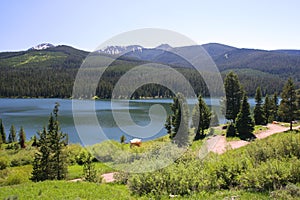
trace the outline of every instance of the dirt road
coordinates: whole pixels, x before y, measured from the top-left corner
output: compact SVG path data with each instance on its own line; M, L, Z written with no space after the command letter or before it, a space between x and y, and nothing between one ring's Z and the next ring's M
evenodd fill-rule
M237 141L233 141L227 142L225 136L221 136L219 135L217 136L216 136L207 140L207 142L208 150L212 151L216 153L220 154L224 153L227 149L234 149L239 148L246 145L250 143L251 142L241 140ZM260 133L256 134L257 139L262 139L274 134L277 133L283 132L289 130L289 127L285 127L280 125L274 124L268 124L267 127L268 128L267 130ZM294 129L299 129L300 127L299 125L298 127L294 127Z

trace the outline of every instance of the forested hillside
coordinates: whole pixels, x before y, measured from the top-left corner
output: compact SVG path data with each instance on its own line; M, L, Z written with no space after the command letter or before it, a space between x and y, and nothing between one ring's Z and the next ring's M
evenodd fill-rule
M0 53L0 97L51 97L68 98L72 96L72 91L75 78L79 68L89 52L62 45L41 50L37 50L31 49L27 51L13 52L6 52ZM207 44L202 46L211 56L220 70L223 77L230 71L234 71L239 75L242 84L250 96L254 96L257 86L261 85L263 94L270 93L279 92L283 82L289 77L293 77L298 88L300 84L300 54L295 50L264 51L260 50L241 49L219 44ZM102 98L111 98L111 92L119 78L129 70L136 66L150 62L154 62L171 65L188 79L197 94L201 93L204 97L210 95L201 77L196 70L192 69L189 63L181 58L169 52L164 51L163 48L172 48L166 45L160 47L152 49L143 49L140 51L132 51L121 57L110 65L104 74L99 84L96 95ZM151 84L144 86L136 91L133 97L138 98L141 96L153 96L169 97L173 94L166 87L161 87ZM97 52L94 54L109 58L116 58L118 55L106 54L102 52ZM196 46L174 48L181 51L192 51ZM206 77L213 80L215 75L205 73ZM90 98L94 94L85 94L84 98ZM176 80L172 80L172 84L176 85Z

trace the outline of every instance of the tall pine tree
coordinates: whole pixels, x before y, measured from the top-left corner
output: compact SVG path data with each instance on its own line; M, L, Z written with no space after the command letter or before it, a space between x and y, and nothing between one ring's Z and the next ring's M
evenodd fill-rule
M224 113L227 120L231 120L231 121L235 122L237 115L239 112L240 107L243 94L243 90L239 81L237 74L231 72L227 74L225 78L224 84L226 95L226 99L224 103L226 109L223 110Z
M167 116L166 123L165 122L165 127L167 131L167 134L170 136L172 133L172 117L171 116Z
M191 141L191 137L189 131L189 110L188 105L184 96L180 93L175 96L173 100L174 101L172 105L171 106L171 110L173 111L172 120L172 128L173 126L171 137L170 137L173 141L175 143L180 147L184 147L189 145Z
M278 107L279 107L278 105L279 101L277 93L275 92L271 99L271 120L273 121L277 121L278 119Z
M26 141L26 137L25 132L22 126L21 127L19 133L19 143L21 148L25 148L26 147L25 143Z
M290 124L290 130L292 130L292 123L296 118L298 113L296 101L297 101L296 92L295 86L292 79L290 77L284 86L281 95L281 97L282 99L279 106L279 114L283 121L291 123Z
M48 128L44 128L42 132L39 132L39 137L38 145L39 143L38 151L35 155L35 158L33 164L33 170L31 180L35 181L54 180L54 179L61 180L65 178L67 173L67 163L66 156L64 153L64 149L66 144L65 139L66 141L66 135L60 131L60 127L58 119L58 109L59 105L57 102L51 114L49 119Z
M211 118L211 114L212 115L210 110L204 101L201 95L199 95L198 100L198 104L196 104L193 110L192 119L193 126L195 129L195 136L194 140L197 140L202 139L205 137L204 130L208 129L210 125Z
M245 139L250 138L254 129L254 123L251 117L250 108L250 104L249 106L247 95L246 97L245 93L242 102L242 104L240 108L240 112L238 114L236 121L236 128L240 138Z
M262 95L260 87L258 87L256 91L255 98L256 106L255 104L254 113L254 120L256 125L264 125L266 124L266 120L263 107L262 106Z
M265 98L264 104L263 105L263 109L265 116L265 121L266 119L265 124L266 124L270 122L270 118L272 114L272 105L269 98L268 93Z
M2 141L2 143L6 143L6 137L5 128L2 120L0 118L0 134Z
M12 143L17 141L16 135L16 131L14 125L11 125L10 132L8 138L8 143Z

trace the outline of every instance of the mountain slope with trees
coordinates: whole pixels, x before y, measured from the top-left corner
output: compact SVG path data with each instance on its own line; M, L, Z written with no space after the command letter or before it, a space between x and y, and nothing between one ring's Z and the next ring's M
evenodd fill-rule
M177 47L173 48L167 44L151 49L145 48L129 52L118 58L118 55L100 52L93 52L93 56L101 56L105 59L117 58L105 72L95 94L101 98L111 98L111 92L119 78L129 70L136 66L150 62L168 64L181 73L190 81L196 93L205 97L210 95L203 80L197 72L188 62L172 52L165 51L165 49L183 52L187 54L200 48L204 48L212 58L220 70L223 77L230 71L233 71L239 75L241 83L249 96L254 96L256 88L261 85L262 95L269 94L280 93L284 82L291 76L294 80L297 89L300 85L300 55L297 50L284 50L270 51L247 49L240 49L225 45L214 43L198 46ZM72 96L72 91L75 78L79 68L86 57L90 52L79 50L69 46L63 45L40 50L29 49L28 51L12 52L6 52L0 53L0 97L51 97L67 98ZM167 97L173 96L172 92L164 88L152 84L143 86L131 97L138 98L141 96L148 96L152 97L156 96ZM206 76L214 79L213 75L207 74ZM88 94L84 97L90 98L93 94Z

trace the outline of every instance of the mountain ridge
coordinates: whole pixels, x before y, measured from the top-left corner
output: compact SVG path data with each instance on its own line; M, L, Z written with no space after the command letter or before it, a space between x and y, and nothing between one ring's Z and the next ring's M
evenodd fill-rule
M125 50L124 54L120 58L113 49L107 53L103 51L88 52L65 45L60 45L49 48L37 50L33 49L25 51L9 52L4 52L0 53L0 96L5 97L27 96L58 97L70 97L72 94L72 89L77 72L84 60L88 55L95 56L99 55L104 58L115 59L108 71L99 90L99 96L103 98L109 98L108 92L101 92L101 90L106 91L110 91L113 86L124 73L136 66L151 62L165 64L174 67L189 78L196 86L198 81L201 77L196 76L192 65L184 59L177 55L176 52L182 52L186 55L190 55L199 48L204 49L211 57L220 71L223 77L230 71L235 71L239 76L249 95L254 95L257 86L262 86L262 90L264 94L268 93L279 92L287 78L292 77L295 81L297 87L300 88L300 51L296 50L271 50L273 51L255 49L239 48L217 43L207 43L209 44L180 47L172 47L166 43L153 48L143 48L139 45L131 45L131 47L123 47L118 51ZM148 94L157 94L153 88ZM201 83L197 90L201 92Z

